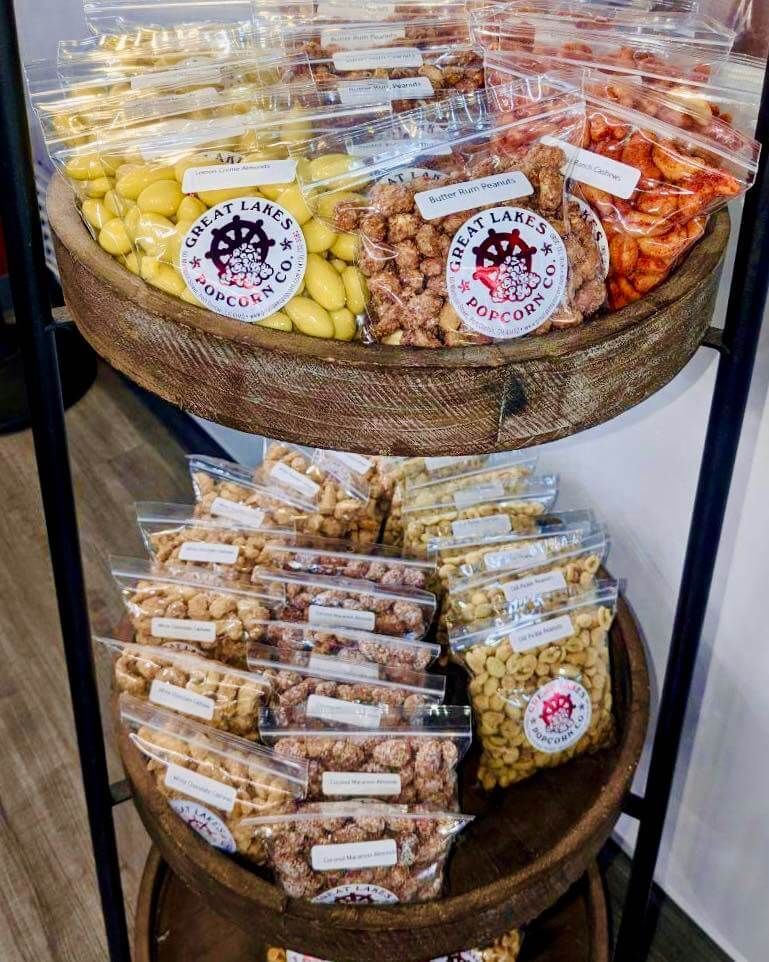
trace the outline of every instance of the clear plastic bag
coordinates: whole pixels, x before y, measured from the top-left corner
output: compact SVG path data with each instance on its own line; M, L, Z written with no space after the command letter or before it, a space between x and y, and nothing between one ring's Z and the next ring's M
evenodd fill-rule
M272 680L274 692L272 707L275 719L286 725L301 717L314 718L346 725L353 724L373 730L380 728L384 716L391 709L411 710L442 703L445 696L446 680L445 676L367 663L353 662L338 655L317 655L313 652L280 650L270 646L252 644L249 649L248 669L259 671Z
M308 801L327 801L348 798L378 798L391 804L426 805L438 810L456 810L458 806L457 777L458 767L472 740L472 715L469 706L432 706L414 711L391 710L384 716L378 730L299 716L286 726L266 710L261 717L261 730L265 742L273 746L278 754L309 761Z
M182 568L167 568L142 559L111 557L110 562L111 572L120 590L135 633L134 640L137 644L192 651L225 664L245 668L248 641L262 641L266 625L284 597L284 591L278 583L272 583L263 591L254 586L235 587L230 583L198 570L188 573Z
M468 469L459 466L456 472L441 479L425 483L416 483L409 479L405 481L402 503L402 511L418 511L423 506L432 507L445 504L452 504L459 508L515 493L525 482L533 477L538 461L536 456L530 457L520 456L516 458L510 457L501 462Z
M487 343L579 324L603 305L606 290L598 276L601 255L593 233L565 192L565 176L573 165L563 146L549 144L546 138L576 147L584 133L584 103L580 94L532 79L436 103L354 132L354 138L333 135L313 141L307 149L315 158L352 156L341 174L298 171L307 199L318 212L331 208L330 226L358 234L360 245L358 263L369 289L367 334L372 340L407 346L436 347ZM367 199L360 198L360 188L370 188Z
M457 581L451 586L444 608L445 621L451 633L490 621L503 622L531 604L535 604L538 609L556 607L561 603L561 597L572 590L586 591L592 588L609 551L609 539L604 531L581 539L578 544L567 544L562 549L552 551L545 558L535 559L527 566L488 572Z
M277 583L285 589L285 605L277 611L281 620L307 623L316 627L345 627L415 640L420 640L427 634L434 618L437 605L436 596L430 592L416 589L390 588L359 580L302 573L274 572L260 567L253 574L254 581L263 584Z
M308 651L317 656L334 655L345 661L377 664L389 668L403 668L413 671L424 671L440 654L441 646L431 642L417 641L348 628L315 628L306 624L275 620L262 622L261 632L254 631L251 638L273 646L285 652Z
M612 711L612 685L608 633L616 611L617 587L615 582L569 600L563 607L513 620L507 625L493 626L452 639L452 653L470 672L469 692L476 719L476 732L484 747L478 775L483 788L506 787L533 775L538 769L559 766L579 754L596 751L611 744L616 733Z
M418 902L438 898L442 893L445 867L455 836L472 821L472 816L443 812L409 811L406 806L385 805L374 802L350 802L346 803L309 803L299 814L249 819L247 825L263 838L269 854L269 863L276 875L279 884L290 897L307 899L321 903L350 902L353 895L365 896L366 903Z
M429 545L436 539L450 537L464 539L511 534L537 532L537 519L552 507L558 492L558 480L556 476L543 476L518 481L508 485L508 490L494 497L481 493L476 501L457 503L452 496L438 495L432 503L421 502L419 506L404 505L402 513L404 552L419 557L426 557Z
M215 729L253 741L259 740L259 714L268 704L272 689L271 681L259 673L242 671L202 658L192 653L123 642L109 638L95 637L95 641L104 647L115 659L113 676L115 689L152 704L208 724Z
M261 564L265 545L272 539L293 533L288 529L256 528L236 522L195 516L194 506L143 502L136 505L137 521L148 552L156 562L189 572L203 571L214 574L226 581L251 585L254 568Z
M261 865L266 860L262 838L255 836L248 818L293 811L298 801L306 796L307 766L299 761L277 756L273 750L234 736L217 731L122 693L119 702L120 719L133 743L144 757L158 791L167 798L172 809L210 844L226 852L241 854Z
M90 30L95 34L119 34L141 30L163 32L178 30L181 25L202 28L211 24L229 24L249 26L252 21L251 0L175 0L168 2L161 0L83 0L83 11Z

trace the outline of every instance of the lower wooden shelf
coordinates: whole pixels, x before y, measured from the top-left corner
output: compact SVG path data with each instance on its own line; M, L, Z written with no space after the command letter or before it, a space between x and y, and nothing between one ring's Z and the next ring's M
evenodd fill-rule
M215 913L213 906L183 885L153 848L148 859L142 880L136 914L134 955L136 962L267 962L267 951L272 944L255 925L252 932L243 931L233 923ZM593 867L555 906L528 927L519 962L609 962L609 946L607 912L602 882L597 868ZM381 962L400 962L395 956ZM368 961L370 957L361 954L358 959ZM302 946L287 946L301 952Z

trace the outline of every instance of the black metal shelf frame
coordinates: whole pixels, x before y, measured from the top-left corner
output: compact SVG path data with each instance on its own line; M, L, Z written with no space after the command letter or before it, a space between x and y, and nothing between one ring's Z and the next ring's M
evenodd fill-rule
M109 784L91 643L90 629L54 334L57 324L50 305L29 138L13 0L0 0L0 213L7 240L12 295L24 358L40 483L59 610L86 801L110 962L131 962L112 807L131 797L127 783ZM757 137L764 147L756 182L745 203L723 336L704 342L719 352L718 367L654 741L644 795L629 795L624 811L640 823L631 875L613 962L643 962L648 955L650 895L676 767L685 716L704 623L769 287L769 71L759 111Z

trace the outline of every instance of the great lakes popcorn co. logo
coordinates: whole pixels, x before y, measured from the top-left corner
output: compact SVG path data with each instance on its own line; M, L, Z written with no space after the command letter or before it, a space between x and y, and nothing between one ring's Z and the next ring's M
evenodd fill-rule
M531 698L525 712L524 727L527 739L537 750L550 754L566 750L578 742L588 729L592 715L590 695L582 685L571 679L557 678L540 688Z
M218 816L201 804L183 799L172 799L170 803L171 807L182 819L211 845L226 852L231 853L236 852L236 845L233 837L226 825Z
M200 216L190 227L181 248L180 267L187 286L200 301L215 312L244 321L257 321L278 311L297 293L306 270L307 250L301 228L293 216L279 204L262 198L244 197L218 203Z
M315 897L313 901L320 904L349 904L356 905L379 904L393 904L399 901L396 895L388 890L378 885L359 883L352 883L333 888Z
M466 221L454 236L449 252L447 267L447 285L450 302L468 328L498 339L516 338L530 332L545 322L561 303L566 290L568 263L565 246L557 231L545 220L531 210L513 207L495 207L475 215Z

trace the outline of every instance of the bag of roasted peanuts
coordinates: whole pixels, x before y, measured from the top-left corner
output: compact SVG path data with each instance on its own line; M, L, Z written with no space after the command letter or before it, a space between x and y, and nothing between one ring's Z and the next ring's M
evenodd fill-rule
M271 682L258 672L241 671L201 657L191 652L122 642L115 639L96 637L95 641L114 656L114 687L117 692L124 692L141 700L211 725L215 729L253 741L259 740L259 712L267 706L272 688Z
M600 253L593 232L580 215L578 205L567 198L565 184L573 163L560 143L578 145L584 129L584 102L580 94L532 79L438 102L346 136L318 138L307 148L313 156L347 157L341 172L321 178L303 170L298 173L309 204L318 210L332 208L331 226L356 232L360 245L358 263L369 288L367 335L373 340L408 346L433 347L482 344L579 324L602 306L606 295L600 274Z
M446 676L370 663L354 662L340 655L317 655L311 651L277 649L268 645L250 644L249 649L248 668L266 675L273 683L273 709L276 720L288 724L298 717L314 718L346 725L353 724L374 730L381 726L383 715L392 709L409 710L442 703L445 696Z
M427 557L429 545L437 538L453 537L464 539L516 533L535 533L538 529L538 519L549 511L558 495L558 478L548 475L513 481L503 486L502 493L491 496L481 492L476 499L454 499L451 492L441 492L432 499L420 500L419 505L404 505L402 510L403 546L404 552L419 557Z
M266 860L262 838L256 836L246 820L255 817L293 811L306 794L308 771L306 763L277 755L273 750L236 736L218 731L123 693L119 700L120 719L132 742L143 756L156 788L167 800L173 811L211 845L228 853L238 853L261 865Z
M263 641L266 625L282 602L284 590L274 582L261 591L257 586L235 585L204 571L189 572L183 568L154 564L144 559L110 557L111 573L119 588L134 631L134 640L137 644L190 651L230 665L245 668L248 641Z
M261 624L261 633L253 632L251 640L257 640L286 652L309 651L317 664L322 664L323 655L336 655L342 660L363 663L373 663L389 668L404 668L414 671L423 671L441 654L441 646L424 640L416 641L405 638L340 627L319 628L303 623L267 620Z
M270 539L291 533L291 529L258 528L238 522L207 517L196 517L194 506L143 502L136 505L138 525L148 552L156 563L182 569L189 573L204 573L213 574L226 581L252 585L253 569L261 563L265 546Z
M477 503L481 500L498 497L511 492L533 476L538 462L537 456L519 455L517 457L510 455L497 461L490 460L482 467L459 466L452 472L444 472L443 477L423 482L414 478L407 478L404 483L402 505L410 509L417 509L422 505L432 505L443 502L452 503L459 507L465 504Z
M471 949L434 959L431 962L447 962L451 960L458 962L517 962L522 944L522 933L518 930L511 930L495 941L492 945L482 949ZM322 962L324 961L302 953L275 947L270 947L266 955L266 962Z
M609 549L609 540L604 530L552 550L540 558L532 558L527 566L516 565L510 569L504 568L471 576L454 582L450 587L442 615L451 633L492 620L503 622L534 604L537 608L558 606L570 590L586 591L594 586L600 566L604 563Z
M336 477L347 486L351 483L358 484L362 483L368 486L369 496L375 503L377 516L383 518L389 508L392 491L392 484L390 478L389 458L379 455L370 455L364 456L356 453L315 448L313 454L313 462Z
M449 812L421 811L417 808L364 801L310 803L297 813L248 819L248 827L266 846L270 866L275 873L278 883L287 895L326 904L357 901L390 903L423 901L438 898L443 889L445 867L455 836L472 821L472 817Z
M267 568L259 568L253 571L253 582L264 585L276 584L285 594L285 601L276 611L279 620L304 622L317 627L344 627L419 640L427 634L434 619L437 603L434 593L413 588L388 587L361 580L296 572L275 572Z
M590 510L559 512L545 518L535 533L498 535L466 539L450 537L436 539L428 545L428 554L436 560L439 578L444 588L448 588L457 581L501 570L519 570L541 562L553 554L572 546L579 546L586 537L605 531L603 526L595 522Z
M707 216L743 194L754 182L761 146L709 112L705 118L696 105L622 79L582 71L581 75L586 99L587 120L581 146L564 145L574 164L570 174L573 193L588 203L598 217L607 240L609 267L607 283L609 306L616 310L646 295L663 282L706 231ZM520 71L515 54L487 54L487 83L507 82ZM574 73L560 72L566 84L574 80Z
M338 241L336 233L311 215L295 182L296 159L289 159L287 151L317 132L347 127L390 114L389 102L357 108L341 106L333 93L320 93L303 83L278 89L267 105L265 91L258 91L258 107L249 114L221 115L205 123L179 116L115 136L113 132L99 137L99 161L114 179L115 192L129 203L97 233L99 243L129 269L161 290L229 317L283 331L295 330L313 336L351 340L357 333L357 316L362 313L364 293L353 261L355 253L351 237Z
M298 715L287 725L266 709L260 719L262 738L280 755L307 761L309 765L308 801L329 801L347 798L376 798L396 804L424 804L439 810L458 810L457 767L472 741L472 715L469 706L432 706L409 711L393 709L383 716L377 729Z
M586 593L573 595L560 607L512 619L508 625L489 625L476 631L455 635L451 640L452 653L471 675L468 689L483 750L479 771L480 782L488 791L496 786L506 787L533 775L538 769L558 766L578 755L606 747L614 740L615 728L612 712L612 685L608 635L617 607L617 582L599 583Z

